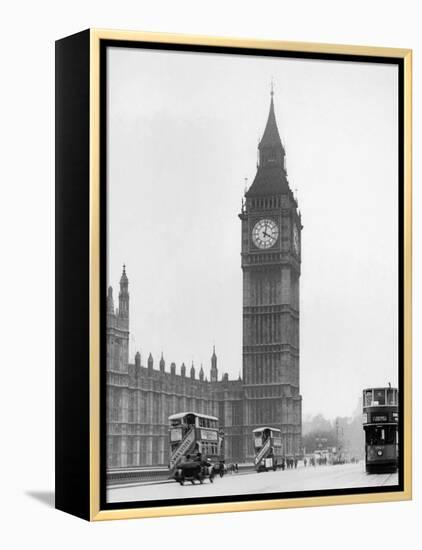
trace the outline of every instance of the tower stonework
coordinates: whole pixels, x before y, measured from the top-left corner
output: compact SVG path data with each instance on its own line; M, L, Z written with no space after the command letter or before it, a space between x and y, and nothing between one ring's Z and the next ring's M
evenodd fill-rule
M301 400L299 384L299 285L301 262L301 236L302 224L297 202L288 183L285 159L285 151L281 141L276 121L272 91L270 109L263 136L258 146L259 158L255 180L246 192L240 216L242 226L241 263L243 274L243 329L244 453L246 461L253 458L251 431L255 428L265 425L281 429L285 456L301 453Z

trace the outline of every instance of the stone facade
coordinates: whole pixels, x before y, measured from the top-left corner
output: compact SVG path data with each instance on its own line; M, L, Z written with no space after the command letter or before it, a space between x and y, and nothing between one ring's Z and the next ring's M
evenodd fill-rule
M218 381L217 357L214 349L211 359L210 379L205 378L202 366L197 374L193 364L188 371L184 363L177 374L175 362L171 364L168 372L163 355L155 369L152 354L147 357L146 366L142 365L140 353L136 353L133 363L129 362L128 352L129 338L129 304L128 281L124 267L120 282L119 307L115 310L112 287L108 288L107 307L107 456L108 468L119 468L152 465L167 465L169 457L168 432L168 417L172 414L183 411L193 411L218 417L225 432L224 445L225 455L235 461L241 460L242 389L242 380L231 381L226 374Z
M299 389L299 285L301 259L301 218L296 200L289 186L285 164L285 153L276 124L273 97L271 92L270 114L259 148L259 161L254 181L245 196L240 217L242 226L241 263L243 274L243 379L229 380L227 373L219 380L215 348L211 358L210 379L205 378L202 366L197 376L194 364L188 371L183 363L178 373L173 362L168 371L162 355L156 369L151 354L144 365L138 351L133 363L129 362L129 303L128 280L124 266L120 282L119 303L115 310L112 287L108 288L107 303L107 452L108 469L151 465L164 465L168 463L168 417L176 412L191 411L217 416L224 433L224 448L226 461L241 462L253 460L252 429L265 425L281 429L285 455L301 454L301 398ZM262 242L256 241L257 226L261 221ZM270 238L270 225L273 229L272 242Z

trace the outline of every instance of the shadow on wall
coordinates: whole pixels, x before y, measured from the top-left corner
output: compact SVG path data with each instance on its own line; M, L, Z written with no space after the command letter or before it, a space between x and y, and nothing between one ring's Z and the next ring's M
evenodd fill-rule
M34 499L49 507L54 508L55 504L55 495L54 491L26 491L26 495L33 498Z

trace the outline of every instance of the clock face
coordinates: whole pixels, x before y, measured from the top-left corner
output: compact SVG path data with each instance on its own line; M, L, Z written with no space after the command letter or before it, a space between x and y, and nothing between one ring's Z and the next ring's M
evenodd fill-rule
M278 238L278 233L279 233L277 224L273 220L267 219L262 219L256 223L253 229L252 234L252 239L254 243L258 248L263 249L267 249L272 247L276 242Z
M299 252L299 235L298 230L296 225L294 225L293 228L293 244L295 252L298 256Z

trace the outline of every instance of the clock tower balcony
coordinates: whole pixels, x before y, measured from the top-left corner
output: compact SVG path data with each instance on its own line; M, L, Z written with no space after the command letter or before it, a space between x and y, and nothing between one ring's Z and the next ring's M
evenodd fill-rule
M291 251L281 252L282 251L267 252L257 251L241 253L241 265L242 269L259 269L266 266L281 265L289 265L300 276L300 260L295 253Z

